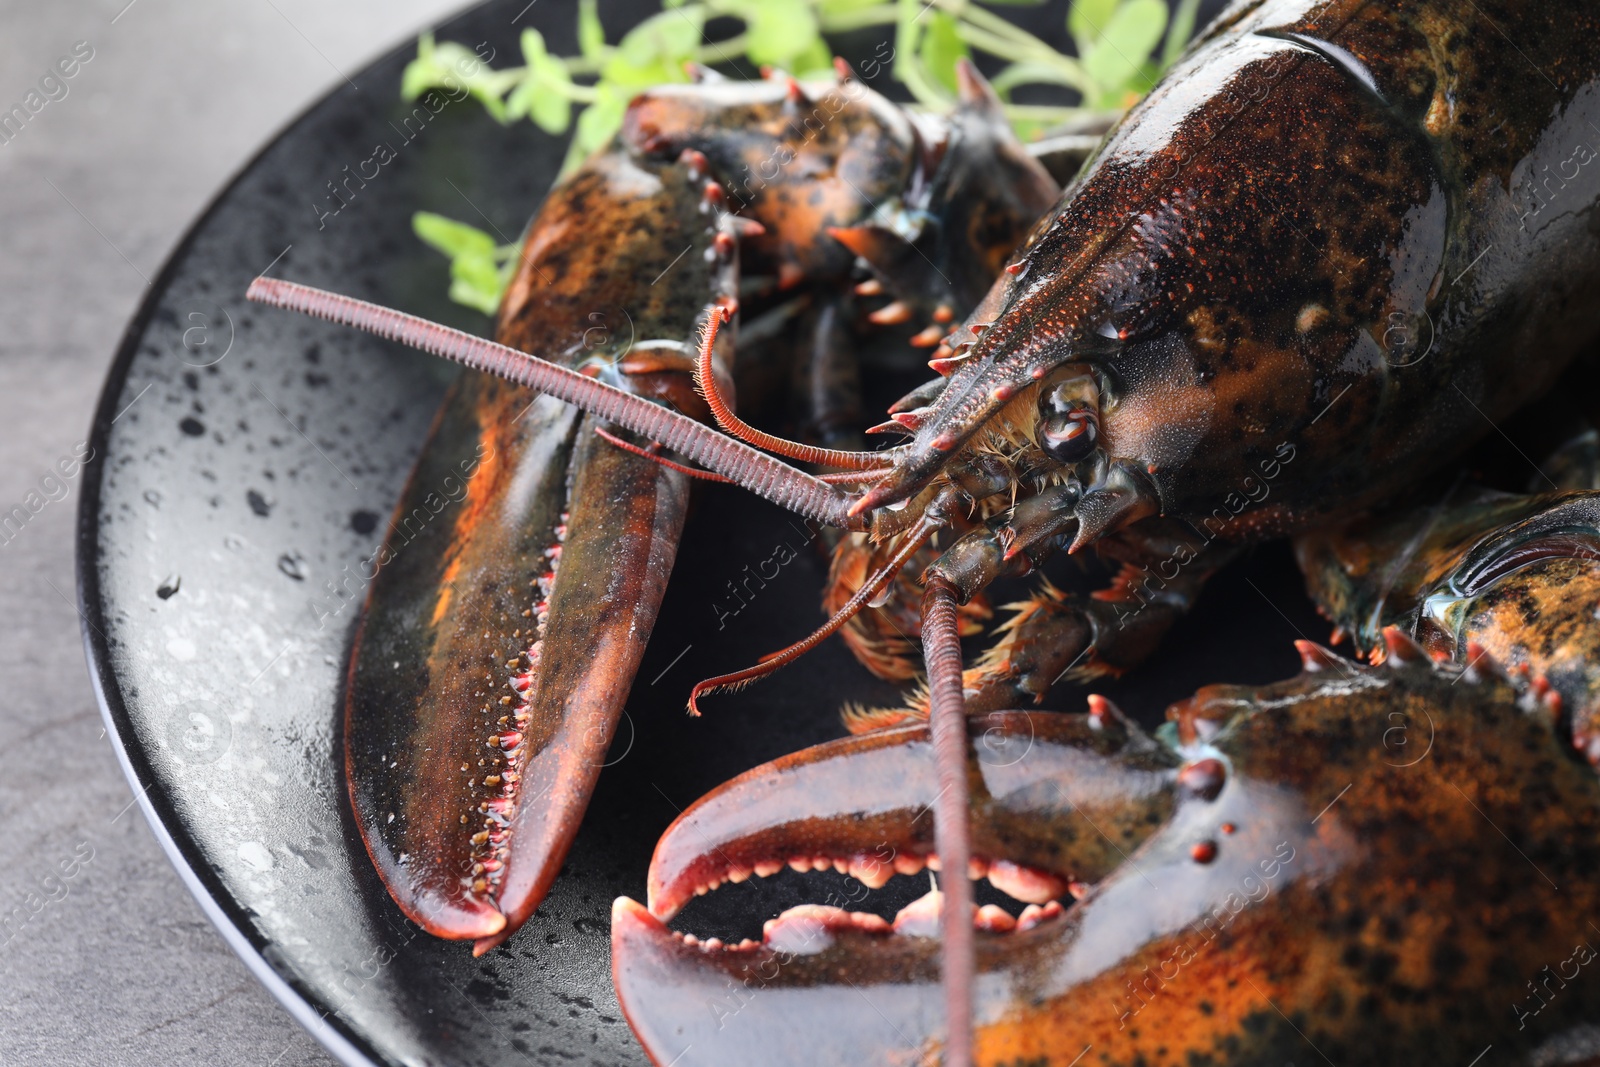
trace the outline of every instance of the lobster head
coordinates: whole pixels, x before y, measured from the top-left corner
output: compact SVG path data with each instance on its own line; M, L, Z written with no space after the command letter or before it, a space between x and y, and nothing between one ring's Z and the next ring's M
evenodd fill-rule
M1444 358L1427 350L1455 249L1447 229L1445 182L1433 158L1440 129L1423 121L1444 81L1424 56L1411 15L1371 5L1265 3L1239 6L1190 49L1180 77L1166 79L1116 128L1054 210L1042 218L985 299L931 363L947 380L937 400L899 420L914 434L895 456L895 468L852 504L857 515L912 499L962 456L976 452L1005 457L1024 488L1065 485L1061 503L1074 512L1073 549L1157 511L1209 524L1213 533L1272 532L1378 498L1445 453L1422 454L1417 435L1371 429L1404 404L1441 439L1458 416L1440 413L1441 391L1477 419L1446 385ZM1490 417L1519 398L1497 396L1478 400Z

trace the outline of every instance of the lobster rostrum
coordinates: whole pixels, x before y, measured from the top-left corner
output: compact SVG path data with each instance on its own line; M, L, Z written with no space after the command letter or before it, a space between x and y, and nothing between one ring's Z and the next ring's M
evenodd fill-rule
M1254 0L1233 5L1110 136L1056 206L1037 223L976 309L939 346L926 405L899 413L911 440L879 453L806 450L742 425L721 400L714 365L729 300L704 319L694 377L724 435L665 406L526 354L353 300L262 278L251 296L375 331L560 398L816 521L867 536L884 558L818 637L884 594L898 569L930 540L941 553L923 576L922 630L932 742L939 768L936 850L948 871L968 869L964 713L1039 694L1065 668L1115 669L1138 660L1233 545L1339 518L1399 493L1488 431L1493 421L1539 393L1600 327L1600 306L1581 297L1600 282L1600 244L1590 224L1600 173L1592 163L1600 53L1594 13L1576 1L1531 6L1436 0L1399 7L1348 0ZM1126 565L1104 599L1117 614L1045 591L974 677L963 678L957 609L998 577L1034 568L1055 550L1094 547ZM948 1064L969 1059L972 947L967 880L951 877L942 897ZM853 492L748 446L740 436L789 458L841 468ZM1136 576L1174 560L1179 572L1142 611ZM697 690L740 683L792 660L807 643ZM644 150L694 163L664 125ZM1563 186L1541 185L1545 167L1562 171Z

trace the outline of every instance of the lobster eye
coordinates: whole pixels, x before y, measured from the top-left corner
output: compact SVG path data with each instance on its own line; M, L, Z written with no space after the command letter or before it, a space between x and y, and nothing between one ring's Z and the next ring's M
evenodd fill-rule
M1098 445L1098 389L1092 376L1080 375L1047 387L1040 395L1037 437L1040 447L1051 457L1064 464L1076 463L1088 457Z
M1085 458L1094 451L1098 438L1097 423L1093 412L1088 409L1078 409L1068 413L1049 417L1039 424L1038 433L1039 442L1043 450L1053 458L1065 464L1075 463Z

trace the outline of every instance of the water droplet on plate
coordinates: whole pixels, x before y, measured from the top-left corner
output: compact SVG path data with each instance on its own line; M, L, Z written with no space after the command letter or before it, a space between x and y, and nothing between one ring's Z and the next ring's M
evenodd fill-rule
M231 748L232 725L225 712L213 702L201 699L187 702L172 709L166 723L166 749L172 757L185 765L201 765L215 763Z
M238 854L242 860L258 871L270 870L275 865L270 851L261 843L254 841L249 841L239 845Z

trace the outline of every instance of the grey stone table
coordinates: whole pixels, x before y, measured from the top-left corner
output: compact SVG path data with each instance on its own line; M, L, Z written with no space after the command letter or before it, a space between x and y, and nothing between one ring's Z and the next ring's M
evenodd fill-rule
M20 530L0 531L0 856L0 1067L41 1064L327 1064L331 1061L255 982L200 913L145 825L103 732L85 667L73 594L73 524L79 488L76 467L105 370L125 324L175 242L217 189L300 110L375 56L463 3L457 0L0 0L0 115L21 104L63 57L72 77L46 82L21 133L0 127L0 514L32 500L38 511Z

